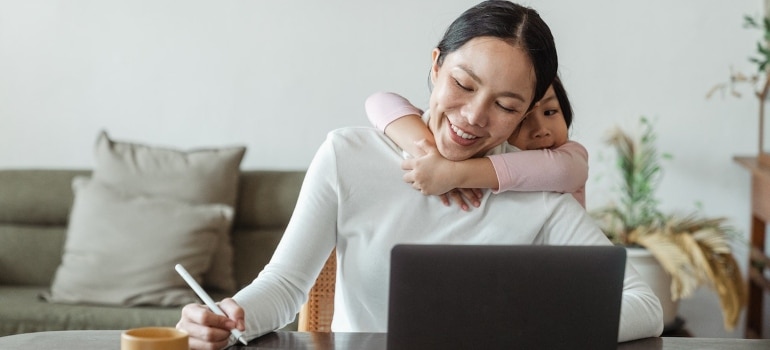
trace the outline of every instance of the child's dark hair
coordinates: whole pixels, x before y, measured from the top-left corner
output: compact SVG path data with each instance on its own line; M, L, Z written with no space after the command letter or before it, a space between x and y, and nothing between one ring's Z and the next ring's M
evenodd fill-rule
M572 122L573 112L572 108L565 89L558 75L552 82L552 86L554 90L554 93L560 106L561 111L566 124L567 128L570 128Z

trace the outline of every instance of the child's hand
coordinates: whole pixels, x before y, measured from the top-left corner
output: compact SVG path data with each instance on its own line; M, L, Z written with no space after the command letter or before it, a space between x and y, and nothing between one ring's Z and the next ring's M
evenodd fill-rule
M475 189L459 188L450 191L446 193L439 196L444 204L444 205L449 206L453 202L459 206L460 206L462 210L467 211L469 210L468 204L472 204L475 208L480 206L480 200L483 194L480 189Z
M426 195L438 195L443 194L455 188L452 177L453 172L454 162L445 159L438 151L434 144L423 139L414 143L424 154L411 159L407 159L402 162L402 169L407 171L403 177L404 181L411 184L411 186Z
M469 210L468 203L478 208L481 195L481 190L466 189L454 190L457 186L455 167L456 163L446 159L439 153L435 145L424 139L415 143L420 150L424 151L424 155L412 159L408 159L402 162L402 169L407 171L403 178L405 182L409 183L416 189L427 195L440 195L443 203L448 206L452 202L456 203L464 210Z

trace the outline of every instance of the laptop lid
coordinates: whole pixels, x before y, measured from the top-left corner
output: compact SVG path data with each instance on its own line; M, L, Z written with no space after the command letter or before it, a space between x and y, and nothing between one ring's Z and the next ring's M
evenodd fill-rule
M391 253L389 304L387 345L391 350L428 349L616 349L626 255L623 247L609 246L413 245L396 245Z

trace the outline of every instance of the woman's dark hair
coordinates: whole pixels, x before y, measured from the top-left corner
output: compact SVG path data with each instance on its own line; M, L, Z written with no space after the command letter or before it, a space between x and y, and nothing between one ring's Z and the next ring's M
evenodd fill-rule
M555 95L560 106L561 111L564 119L566 123L567 128L570 128L572 121L573 115L573 111L565 89L559 77L558 76L553 79L552 85Z
M536 82L534 97L529 108L542 98L555 77L558 69L558 60L554 42L550 29L535 10L508 1L498 0L488 0L480 3L464 12L449 26L437 47L440 51L437 63L441 67L446 56L455 51L472 39L485 36L499 38L523 49L528 55L534 67Z

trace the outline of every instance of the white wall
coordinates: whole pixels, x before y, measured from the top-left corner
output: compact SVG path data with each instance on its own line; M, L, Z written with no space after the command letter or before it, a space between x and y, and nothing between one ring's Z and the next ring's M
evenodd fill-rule
M249 147L242 168L304 169L328 131L341 126L366 125L362 101L377 90L397 91L425 107L430 52L451 20L477 0L177 1L166 0L38 1L0 0L0 167L92 167L91 147L99 130L105 129L115 138L180 148L243 144ZM616 1L612 0L526 0L538 10L550 25L557 41L563 78L577 112L572 137L586 145L591 155L591 178L588 185L588 209L604 204L610 184L600 182L608 167L600 158L609 155L601 139L612 125L632 125L641 114L657 119L660 149L672 154L659 194L664 209L688 211L700 202L706 215L727 216L745 235L749 217L749 174L731 161L734 154L754 154L757 147L757 104L752 98L703 98L712 85L727 81L730 67L749 72L754 68L745 59L753 52L759 33L741 28L743 14L761 14L761 1L683 0ZM743 332L724 332L715 293L703 288L695 297L683 302L681 313L697 337L739 337ZM745 248L736 250L743 262Z

